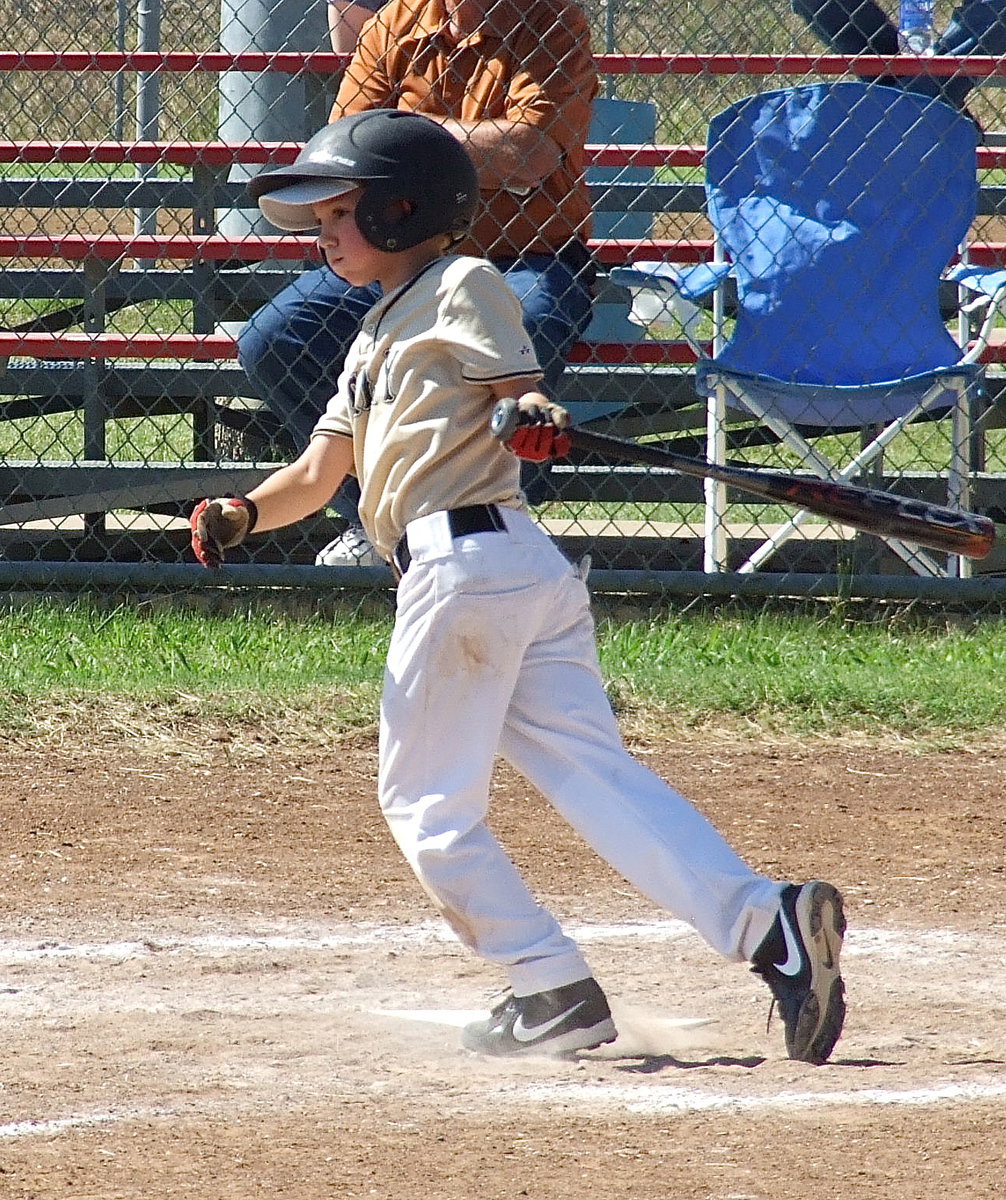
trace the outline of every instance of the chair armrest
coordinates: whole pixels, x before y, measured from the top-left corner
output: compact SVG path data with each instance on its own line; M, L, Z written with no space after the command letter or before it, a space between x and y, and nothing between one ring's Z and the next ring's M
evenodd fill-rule
M969 264L960 264L947 272L947 279L976 294L976 299L963 306L961 311L972 312L983 307L987 308L981 327L962 360L967 363L976 362L985 351L999 315L1006 309L1006 269L982 267Z
M960 264L947 271L946 278L973 292L992 298L1006 286L1006 269L976 266L972 264Z
M664 261L644 261L627 266L612 268L608 277L615 283L626 287L631 294L630 320L646 328L657 322L678 322L685 338L701 359L708 356L698 333L703 314L696 302L724 282L733 269L730 263L699 264L693 267L680 269Z
M656 291L666 295L675 294L694 302L707 295L723 283L733 270L733 263L704 263L682 269L663 261L653 261L643 260L627 266L611 268L610 275L613 281L633 289Z

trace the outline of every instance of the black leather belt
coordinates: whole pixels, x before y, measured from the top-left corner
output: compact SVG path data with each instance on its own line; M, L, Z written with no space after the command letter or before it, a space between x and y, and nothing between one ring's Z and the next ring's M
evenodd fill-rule
M452 539L477 533L497 531L506 532L506 526L498 506L494 504L474 505L447 510L446 515ZM396 546L392 559L392 565L400 577L405 574L411 561L411 556L408 545L407 535L403 535Z

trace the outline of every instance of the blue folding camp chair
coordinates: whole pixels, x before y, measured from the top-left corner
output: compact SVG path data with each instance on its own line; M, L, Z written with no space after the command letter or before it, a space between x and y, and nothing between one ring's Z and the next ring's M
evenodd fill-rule
M820 477L855 480L907 424L924 416L949 418L952 428L947 503L966 506L971 414L982 384L978 359L996 315L990 308L977 343L968 349L964 318L955 341L944 324L939 301L941 273L960 250L977 210L976 131L972 122L947 105L901 90L857 81L787 88L744 99L715 117L709 128L706 161L708 214L714 228L718 261L688 269L644 262L612 273L637 294L661 293L692 303L734 278L737 320L726 337L723 300L714 311L720 318L710 358L697 340L696 387L708 402L707 455L723 461L728 414L751 413ZM706 571L727 567L724 487L706 484ZM838 466L810 441L827 432L878 429L851 462ZM917 548L889 538L890 547L919 575L947 575L967 571L965 559L941 563ZM769 537L740 567L743 572L758 569L809 516L800 512ZM1006 290L1006 275L986 286L982 271L964 265L954 277L998 306Z

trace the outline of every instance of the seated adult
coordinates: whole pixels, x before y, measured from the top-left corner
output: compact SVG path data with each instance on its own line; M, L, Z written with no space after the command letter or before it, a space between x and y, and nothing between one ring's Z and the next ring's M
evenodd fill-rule
M352 54L363 26L370 17L383 6L385 0L328 0L328 25L331 48L336 54Z
M590 213L583 168L590 109L598 88L587 19L581 8L568 0L532 0L522 7L517 0L390 0L363 27L337 94L331 119L381 107L417 111L441 124L465 144L479 172L481 203L472 232L458 251L490 258L521 301L525 325L542 370L545 393L555 390L571 347L582 337L590 318L595 270L586 245ZM303 448L335 388L346 350L381 291L376 287L351 287L327 265L308 271L251 317L239 337L239 360L268 408L280 418L298 450ZM355 488L340 492L332 506L349 523L343 535L318 554L317 562L339 565L380 562L357 523ZM533 466L523 482L530 502L540 502L547 493L546 477Z
M861 54L891 56L899 53L897 27L874 0L791 0L791 7L829 48L840 54L852 56ZM935 55L962 56L973 54L999 56L1006 54L1006 7L1001 0L963 0L953 11L949 24L935 42L933 50ZM876 82L941 99L963 111L967 97L977 81L964 75L946 76L881 76Z

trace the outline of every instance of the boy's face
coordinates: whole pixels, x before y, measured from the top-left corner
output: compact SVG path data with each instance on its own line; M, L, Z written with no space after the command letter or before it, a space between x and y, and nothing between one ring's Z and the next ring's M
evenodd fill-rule
M328 264L338 275L354 286L364 286L382 279L388 269L388 261L392 256L370 244L359 229L354 216L357 203L363 195L362 189L355 189L339 197L313 205L313 209L320 226L318 241Z

